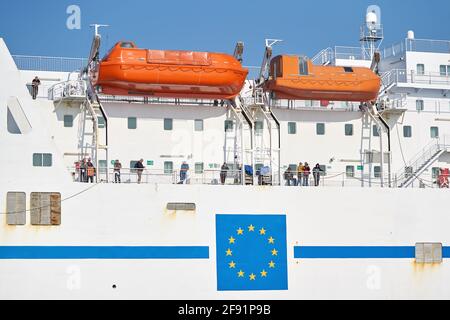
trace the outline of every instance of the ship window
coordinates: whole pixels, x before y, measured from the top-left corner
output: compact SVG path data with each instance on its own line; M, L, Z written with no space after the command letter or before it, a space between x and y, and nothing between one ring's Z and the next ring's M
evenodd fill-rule
M316 131L317 135L325 135L325 124L323 123L317 123L316 127Z
M441 65L440 68L440 75L443 76L450 76L450 65Z
M420 112L420 111L424 111L424 100L416 100L416 110Z
M31 224L35 226L37 225L50 226L57 226L61 225L61 193L44 193L36 192L31 194L30 202L31 212L30 211L31 219Z
M173 162L169 161L168 162L164 162L164 174L168 175L173 173Z
M404 126L403 129L403 133L405 138L411 138L412 136L412 127L410 126Z
M425 65L423 64L417 64L417 75L424 75L425 73Z
M255 124L255 133L259 135L261 135L263 133L264 127L264 122L262 121L256 121Z
M106 123L104 118L102 117L98 117L98 128L101 129L106 127Z
M99 160L99 173L104 175L105 174L107 173L107 166L108 162L105 160Z
M345 127L345 135L348 136L353 136L354 127L353 124L346 124Z
M288 134L293 135L297 134L297 123L293 122L289 122L288 125Z
M443 247L442 243L417 243L415 249L415 253L416 263L421 264L441 264L443 261Z
M439 127L432 127L430 128L431 138L439 138Z
M26 194L22 192L7 192L7 200L6 204L7 212L6 210L7 224L10 225L26 225Z
M225 131L228 132L233 131L234 127L234 122L231 120L226 120L225 123Z
M346 176L349 178L354 178L355 176L355 166L346 166Z
M436 167L432 168L432 179L437 179L439 177L440 173L440 168Z
M168 119L164 119L164 130L167 131L172 131L173 129L173 119L167 118Z
M51 167L52 165L52 154L46 154L37 153L33 154L33 166L36 167Z
M204 163L196 163L195 166L195 173L198 174L203 174L204 172Z
M302 75L307 75L309 74L308 67L308 62L307 58L303 57L300 57L299 60L299 74Z
M134 45L130 42L122 42L121 44L121 48L134 48Z
M195 130L196 132L200 132L204 131L204 121L202 120L195 120Z
M377 125L373 125L373 136L375 137L379 137L380 135L380 129Z
M128 120L128 129L132 130L136 130L137 128L137 118L135 117L129 117Z
M64 115L64 127L67 128L72 128L73 126L73 116L71 115Z
M354 71L352 67L344 67L344 71L347 73L353 73Z
M374 177L377 178L381 178L381 167L379 166L375 166L374 169Z
M139 161L130 161L130 169L134 169L136 165Z
M323 176L327 176L327 166L325 165L319 165L321 171L319 172L320 176L325 177Z

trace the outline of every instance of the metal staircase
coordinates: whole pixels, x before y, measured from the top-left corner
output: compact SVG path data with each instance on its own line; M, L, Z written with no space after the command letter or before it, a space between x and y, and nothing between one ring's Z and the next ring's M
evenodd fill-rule
M447 144L445 137L443 138L438 138L430 143L419 152L413 159L396 177L396 185L400 188L406 188L411 187L416 180L439 159L441 155L449 150L450 144Z

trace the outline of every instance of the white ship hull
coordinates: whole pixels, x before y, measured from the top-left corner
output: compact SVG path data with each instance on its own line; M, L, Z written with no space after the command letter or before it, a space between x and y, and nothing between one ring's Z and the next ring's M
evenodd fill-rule
M374 254L369 247L380 247L389 255L387 247L414 247L417 242L439 242L445 245L450 242L448 230L447 193L434 190L397 190L339 189L253 188L212 186L98 185L93 189L63 203L62 225L58 227L11 227L2 222L0 234L1 245L9 247L48 247L39 253L29 249L21 259L0 259L0 298L7 299L278 299L450 299L448 259L441 264L418 264L413 257L377 258L320 257L314 258L295 258L294 247L328 247L338 255L342 247L358 247L369 255ZM288 290L276 291L218 291L215 219L217 214L287 215ZM208 257L188 259L156 259L150 258L110 259L105 258L58 259L57 247L126 247L132 252L135 247L161 247L191 246L207 248ZM63 199L83 190L87 185L30 185L24 190L28 193L36 189L61 192ZM195 202L196 212L166 211L167 202ZM40 260L43 253L57 256ZM87 254L79 249L74 255ZM8 190L2 184L1 194ZM444 247L444 257L449 252ZM356 251L350 254L362 255Z

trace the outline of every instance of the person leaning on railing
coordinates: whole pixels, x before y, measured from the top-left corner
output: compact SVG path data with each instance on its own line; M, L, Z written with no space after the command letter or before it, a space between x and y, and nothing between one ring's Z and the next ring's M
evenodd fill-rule
M143 166L144 161L142 158L140 161L135 164L134 168L136 171L138 178L138 184L141 184L142 180L142 175L145 168L144 164Z
M38 93L39 87L41 84L41 82L38 76L37 76L33 79L32 84L32 96L33 100L36 100Z
M122 165L119 160L116 160L114 163L114 176L116 185L118 182L120 185L121 181L121 173Z

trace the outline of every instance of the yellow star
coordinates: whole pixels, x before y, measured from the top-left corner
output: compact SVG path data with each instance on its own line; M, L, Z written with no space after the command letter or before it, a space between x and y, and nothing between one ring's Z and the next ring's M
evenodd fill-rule
M232 236L229 240L230 245L231 244L235 244L236 238L235 240Z
M261 277L266 278L268 274L268 271L267 273L264 269L261 273Z
M243 235L244 234L244 230L241 228L240 227L237 231L238 236L239 235Z
M255 230L255 226L251 225L248 227L249 231L250 232L254 232Z
M241 269L238 273L238 277L241 278L242 278L246 275L245 274Z
M272 237L271 237L268 239L269 243L270 244L275 244L275 239Z
M232 250L230 249L229 248L226 252L226 256L232 256Z
M265 235L266 233L266 231L263 227L260 231L260 235Z
M255 281L256 279L256 275L255 274L251 274L250 277L250 281Z
M276 265L272 260L269 264L269 267L273 269L274 269Z
M231 269L235 269L236 267L236 263L234 262L233 262L229 263L230 270Z
M273 251L272 249L272 254L273 256L277 256L278 254L278 252L275 248Z

